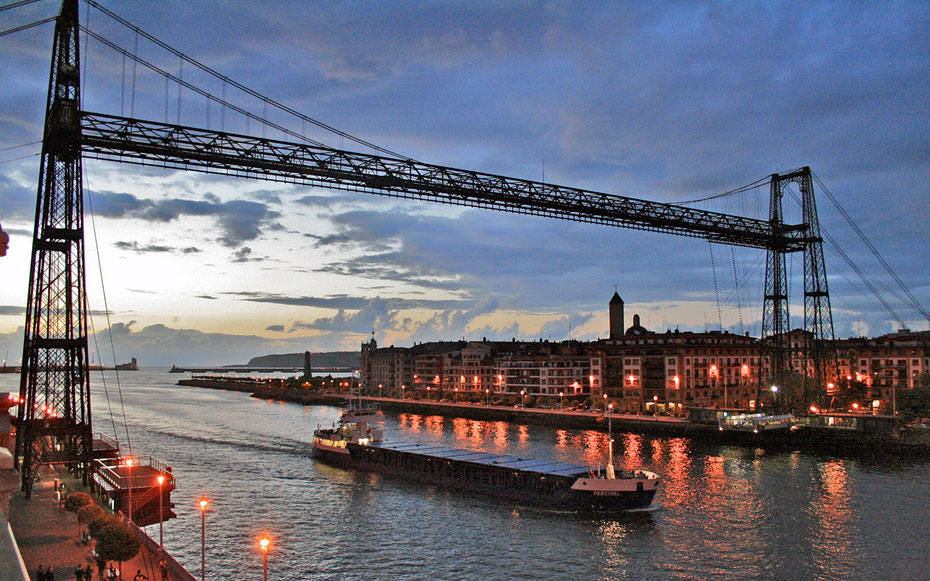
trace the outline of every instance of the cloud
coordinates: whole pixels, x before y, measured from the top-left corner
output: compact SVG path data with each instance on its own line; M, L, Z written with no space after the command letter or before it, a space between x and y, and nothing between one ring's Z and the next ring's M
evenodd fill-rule
M143 199L129 193L97 192L94 197L94 208L98 215L114 218L130 217L152 222L171 222L186 216L213 217L221 233L219 240L224 246L237 247L242 243L259 238L263 229L273 230L282 227L275 221L282 215L278 212L271 210L267 204L248 200L234 200L223 202L215 194L204 194L204 200L193 200L178 198L167 198L159 200ZM160 252L163 247L153 246L147 249L130 248L136 251ZM184 250L189 253L198 251L194 248L190 247Z
M367 298L358 296L336 295L322 297L302 296L287 296L273 293L236 291L225 294L253 302L345 310L358 310L370 307L373 303L384 304L388 308L397 310L406 309L430 309L458 307L464 305L473 304L474 301L457 299L439 299Z
M250 261L261 260L258 258L252 258L252 250L249 246L245 246L233 253L233 262L241 263Z
M26 311L25 307L21 306L9 305L0 305L0 315L17 316L25 316Z
M134 331L131 324L116 323L110 329L98 332L98 341L109 341L110 332L118 349L117 358L126 360L130 357L137 357L143 366L202 365L244 363L257 354L300 352L307 350L319 350L313 338L269 339L253 335L241 335L217 333L206 333L191 329L178 329L159 324L146 326Z
M279 325L270 325L265 329L268 331L278 332L282 332L286 329L284 325L277 324Z

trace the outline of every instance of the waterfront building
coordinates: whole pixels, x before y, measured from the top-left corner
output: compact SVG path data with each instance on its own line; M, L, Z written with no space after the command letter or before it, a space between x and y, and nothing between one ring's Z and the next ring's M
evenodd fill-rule
M930 331L914 332L903 328L897 332L867 339L858 338L838 341L841 360L845 360L849 379L861 382L868 386L869 399L889 405L900 391L914 388L918 379L921 374L930 372Z
M521 394L544 398L555 404L561 396L614 404L615 410L636 413L665 413L683 416L687 407L707 407L755 410L760 404L760 381L770 375L770 362L763 355L763 342L747 334L735 334L725 331L685 332L675 331L653 332L642 325L639 315L633 315L632 325L624 329L624 301L616 291L609 302L609 338L592 341L463 341L419 343L409 348L379 348L374 338L361 345L361 384L368 393L394 394L415 393L419 398L452 399L462 394L519 398ZM901 331L873 339L850 339L838 341L838 376L867 384L869 398L889 407L898 390L912 389L919 374L930 372L930 332ZM794 371L813 376L813 362L802 357L807 339L805 330L791 330L787 342ZM827 387L828 394L835 395L841 386L835 379Z
M632 326L620 337L599 341L595 350L602 358L605 380L603 393L623 411L632 412L682 414L685 407L728 407L754 410L758 401L758 380L760 373L760 349L758 340L748 336L716 331L702 333L671 331L656 333L644 328L635 314Z

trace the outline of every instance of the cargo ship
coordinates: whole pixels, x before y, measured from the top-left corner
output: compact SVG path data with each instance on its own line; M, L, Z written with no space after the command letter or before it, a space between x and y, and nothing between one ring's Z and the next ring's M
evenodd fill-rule
M315 460L340 467L376 472L532 505L571 511L600 512L650 509L662 479L655 473L644 470L616 470L612 462L612 437L610 441L608 461L605 467L593 467L426 444L385 441L377 412L354 409L345 411L337 426L315 430L311 454Z

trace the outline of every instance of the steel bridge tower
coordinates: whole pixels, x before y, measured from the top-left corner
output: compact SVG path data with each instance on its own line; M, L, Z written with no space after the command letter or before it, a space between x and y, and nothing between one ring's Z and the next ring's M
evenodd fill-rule
M799 372L804 381L802 398L805 406L823 399L824 395L832 395L831 382L835 380L838 369L835 347L835 339L820 230L810 169L806 167L786 175L772 174L771 180L769 220L773 233L801 232L802 248L789 248L780 244L771 245L767 251L762 337L769 360L770 379L775 382L783 381L791 371ZM787 252L803 251L804 260L804 330L792 340L790 327L788 279L786 265ZM793 226L785 226L782 203L785 193L792 184L796 184L801 196L802 224Z
M81 471L86 485L92 461L92 430L89 380L82 175L78 0L64 0L55 28L39 179L29 286L27 301L20 392L22 400L16 420L17 430L15 461L20 464L23 491L29 497L40 465L47 462L66 462L72 470Z

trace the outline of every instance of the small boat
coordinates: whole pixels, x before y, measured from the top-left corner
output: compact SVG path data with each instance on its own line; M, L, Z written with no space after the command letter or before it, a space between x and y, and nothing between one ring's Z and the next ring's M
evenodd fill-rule
M315 430L311 456L316 460L332 465L399 476L407 479L510 500L520 503L572 511L615 511L648 509L651 505L662 480L657 474L644 470L617 470L612 463L612 436L608 463L604 469L565 463L425 444L385 441L383 430L376 422L361 421L368 417L359 409L343 411L339 424L332 428Z

